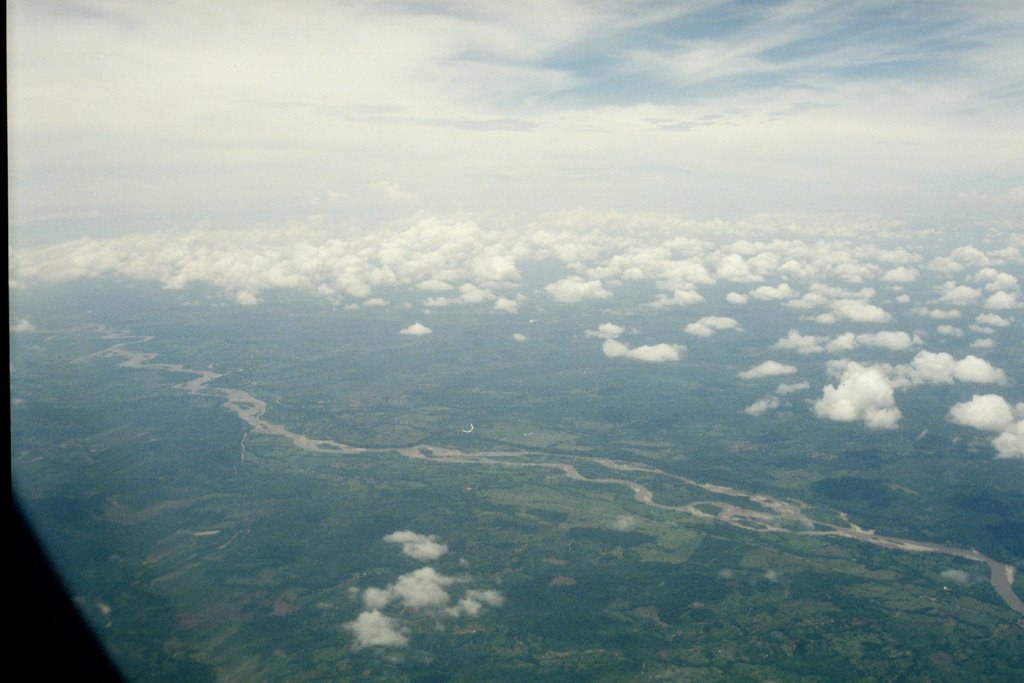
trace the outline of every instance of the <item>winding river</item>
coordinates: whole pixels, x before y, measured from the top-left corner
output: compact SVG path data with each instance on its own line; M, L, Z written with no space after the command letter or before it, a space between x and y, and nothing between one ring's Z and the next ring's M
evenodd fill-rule
M804 514L810 507L801 501L777 499L763 494L752 494L724 486L699 482L646 465L593 456L560 456L561 462L551 462L554 456L534 451L494 451L473 453L447 447L413 446L387 450L418 461L455 464L486 464L510 467L536 467L557 470L572 480L630 488L638 502L650 507L719 521L748 531L846 538L894 550L944 554L987 564L991 571L990 584L1010 609L1024 615L1024 604L1014 591L1015 567L999 562L976 550L881 535L850 522L845 513L840 513L842 525L815 520ZM310 438L264 419L266 403L243 390L208 386L224 374L212 371L187 368L181 365L153 362L157 354L128 350L128 346L143 344L153 337L134 337L124 333L107 331L105 338L122 341L90 356L118 358L122 367L192 375L191 379L178 386L192 395L224 397L224 407L232 411L251 428L243 436L240 446L240 461L244 462L246 441L250 433L285 438L301 450L344 455L377 452L381 450ZM757 509L737 506L720 500L697 501L683 505L670 505L657 502L652 491L641 483L620 477L587 477L580 473L572 461L594 465L627 476L631 472L675 480L711 493L745 500L756 505Z

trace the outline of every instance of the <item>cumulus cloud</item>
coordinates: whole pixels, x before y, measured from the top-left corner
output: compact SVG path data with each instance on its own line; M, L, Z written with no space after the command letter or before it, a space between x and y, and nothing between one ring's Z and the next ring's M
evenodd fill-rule
M418 322L416 322L400 330L398 334L412 336L420 336L432 334L432 329Z
M992 445L997 449L997 457L1002 458L1024 458L1024 420L1019 420L992 440Z
M417 283L416 289L424 291L434 292L449 291L454 289L454 286L446 282L434 279L430 279Z
M625 331L624 327L609 322L600 324L596 330L585 330L584 335L587 337L594 337L602 339L616 339L622 335Z
M500 297L495 301L494 310L514 314L518 313L519 307L519 302L513 299L504 297Z
M970 401L955 404L949 411L949 419L957 424L972 427L979 430L1000 432L1009 427L1014 421L1014 410L1006 400L1001 396L994 394L979 395L975 394Z
M998 314L992 313L981 313L976 318L976 322L980 324L987 325L994 327L1005 327L1010 325L1012 319L1007 319Z
M832 302L832 314L838 318L855 322L880 323L892 321L892 316L879 306L855 299L841 299Z
M994 310L1007 310L1017 308L1018 304L1015 295L1009 292L1003 291L998 291L987 298L984 303L984 308Z
M24 318L21 318L10 325L10 331L17 333L33 332L37 329L31 322Z
M951 257L934 257L928 264L928 269L936 272L951 273L958 272L964 270L964 266Z
M916 344L921 342L920 338L901 331L879 331L881 332L859 334L847 333L838 336L829 342L826 347L829 352L843 352L862 346L877 347L895 351L907 349Z
M578 276L569 276L545 286L545 291L556 301L563 303L574 303L590 299L604 299L612 296L610 292L604 288L600 280L585 280Z
M362 601L364 609L354 621L345 624L345 628L355 635L356 641L354 645L356 649L373 646L401 647L408 643L407 630L399 622L399 618L408 616L410 612L424 613L438 619L445 617L478 617L485 607L501 607L506 599L497 590L473 587L466 589L459 597L457 590L473 580L468 576L449 576L439 573L433 567L426 566L397 577L395 581L383 588L369 587L362 592ZM410 532L395 532L407 540L412 536L415 544L424 538ZM385 613L389 609L398 616Z
M1005 372L993 366L985 360L973 355L957 360L951 354L943 352L935 353L923 350L916 354L908 366L899 366L896 371L912 384L934 383L939 384L951 384L956 381L979 383L995 383L1002 384L1006 382Z
M763 280L763 278L751 272L750 267L741 255L737 253L732 253L724 256L719 262L716 268L716 275L720 278L734 282L751 282Z
M911 267L900 266L892 269L883 274L881 279L886 282L895 282L900 283L909 282L913 282L917 280L919 276L919 271Z
M489 291L481 288L472 283L465 283L459 287L460 296L459 301L463 303L482 303L494 299L495 295Z
M788 283L784 282L775 287L765 286L758 287L750 292L751 297L758 300L765 301L788 299L796 296L796 292L792 289Z
M955 404L950 410L948 416L951 421L957 424L985 431L999 433L991 441L997 452L998 458L1024 458L1024 403L1018 403L1013 407L1001 396L993 394L974 395L970 401Z
M240 290L235 293L235 300L239 305L246 306L254 306L260 303L262 301L252 291L246 290Z
M975 288L964 285L958 285L952 281L948 281L938 288L940 292L939 301L956 306L962 306L972 304L978 301L982 293L980 289Z
M803 335L796 329L790 329L785 337L778 340L773 346L773 348L788 350L794 350L802 354L822 353L826 348L822 345L829 339L825 336Z
M748 299L746 295L740 293L734 292L729 292L726 296L726 301L731 304L738 305L742 305L747 303Z
M780 405L780 400L775 396L768 396L754 402L754 403L743 410L747 415L757 416L767 411L775 409Z
M919 307L912 309L914 313L934 319L957 319L961 317L960 311L956 309L929 309L925 307Z
M788 383L779 384L775 390L777 394L784 395L800 391L806 390L810 388L809 382L803 381L804 382L792 383Z
M990 267L986 267L978 271L973 279L977 282L986 282L984 290L990 292L1003 291L1016 291L1019 287L1019 282L1016 277L1008 273L1002 272Z
M403 553L412 558L423 561L436 559L447 553L448 549L446 545L439 542L436 536L419 534L409 530L400 530L382 537L385 542L401 544Z
M995 344L994 340L990 338L983 338L975 340L970 344L971 348L981 348L983 349L994 348Z
M512 333L513 340L520 343L526 342L528 338L525 334L519 333Z
M661 295L650 305L656 308L672 306L685 306L692 305L703 302L704 298L700 293L695 290L687 289L675 289L671 297L665 295Z
M714 335L716 331L732 329L741 330L739 322L733 318L729 317L715 316L705 316L696 321L685 326L685 331L692 335L706 337Z
M469 589L457 603L445 610L446 614L455 617L464 616L475 617L480 614L484 606L501 607L505 601L504 596L497 591L489 589Z
M402 632L394 620L378 610L361 612L354 621L346 623L344 627L353 633L356 640L354 646L357 649L376 646L385 647L405 647L408 643L408 639Z
M446 588L457 581L454 577L446 576L427 566L398 577L397 581L386 589L389 600L399 600L404 607L411 609L421 609L446 605L451 600Z
M605 356L616 358L621 357L639 361L655 363L679 360L681 352L686 350L684 345L661 343L654 345L644 345L632 348L625 344L614 339L606 339L601 348Z
M945 324L938 326L936 329L939 334L946 336L962 337L964 333L961 329L951 325Z
M821 399L814 403L814 412L819 417L842 422L862 421L871 429L891 429L897 427L902 412L896 407L894 396L894 388L884 370L878 367L862 365L852 361L845 361L838 385L825 385Z
M741 379L754 379L766 377L795 374L797 370L796 366L786 365L773 360L769 360L737 374Z

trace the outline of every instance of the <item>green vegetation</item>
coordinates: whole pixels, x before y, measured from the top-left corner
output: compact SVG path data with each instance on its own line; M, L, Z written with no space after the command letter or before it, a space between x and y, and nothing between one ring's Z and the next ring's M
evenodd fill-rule
M428 447L529 451L532 463L572 464L586 478L630 480L646 487L666 506L718 501L753 510L756 504L641 471L619 472L576 456L591 455L647 464L694 479L813 502L812 518L837 523L840 509L861 525L909 538L975 546L999 559L1021 561L1019 487L999 470L935 453L931 469L906 465L911 440L897 436L884 446L839 430L829 443L810 418L784 437L700 421L708 406L690 406L691 416L672 422L674 407L651 408L638 423L642 390L663 396L679 385L662 379L638 388L614 368L597 377L581 348L558 351L583 356L560 373L511 351L445 360L423 369L427 354L368 313L358 324L378 345L355 344L355 332L313 305L288 309L274 325L234 308L157 330L112 309L108 320L160 335L137 348L162 354L155 362L222 368L221 386L242 388L268 403L267 419L309 436L372 446L372 452L354 456L304 452L279 437L251 434L217 395L190 395L177 387L186 377L163 371L120 368L114 358L86 357L113 344L88 327L20 339L12 385L12 474L19 499L40 530L80 607L129 677L138 680L691 680L1014 680L1024 668L1024 628L989 585L987 566L945 555L894 551L852 540L752 531L643 504L624 485L571 480L558 468L495 463L439 463ZM364 609L360 591L384 587L426 564L468 586L496 589L505 601L470 618L389 606L408 638L407 647L357 649L347 625ZM436 536L449 552L429 561L414 560L382 537L403 529ZM487 336L485 324L467 315L460 323L470 338ZM422 444L427 461L401 457L393 449Z

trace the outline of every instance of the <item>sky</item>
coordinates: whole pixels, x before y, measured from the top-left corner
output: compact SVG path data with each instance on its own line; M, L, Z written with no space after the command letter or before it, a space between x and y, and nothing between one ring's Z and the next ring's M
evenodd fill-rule
M818 1L567 2L320 2L26 2L7 3L8 110L10 245L28 247L152 232L309 226L357 232L414 216L500 217L511 224L555 212L660 212L695 220L739 220L752 216L830 215L948 226L963 222L1018 225L1024 204L1024 6L1018 0L967 2Z
M866 430L899 429L910 388L961 385L978 391L933 416L983 434L994 457L1024 459L1024 397L1019 390L1020 363L1006 364L1020 343L1024 247L1024 3L1011 2L559 2L318 2L124 3L112 1L8 4L9 276L12 333L32 333L37 327L18 307L22 287L104 277L153 282L168 290L217 292L187 304L260 306L274 289L293 289L330 301L339 312L390 306L396 333L417 344L443 343L450 307L470 306L496 317L601 306L602 319L579 331L609 363L681 364L710 337L751 333L764 314L793 322L785 337L759 340L768 358L736 373L741 382L776 382L743 411L752 418L791 408L801 391L817 396L804 408L823 420L858 423ZM625 323L659 316L676 324L675 333L659 337ZM367 630L398 641L370 600ZM630 291L648 291L648 301L630 303ZM527 324L512 339L530 345Z

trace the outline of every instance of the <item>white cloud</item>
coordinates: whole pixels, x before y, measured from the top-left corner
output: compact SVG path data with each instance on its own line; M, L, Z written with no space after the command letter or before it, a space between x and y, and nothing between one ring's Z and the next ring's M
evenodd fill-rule
M1002 458L1024 458L1024 420L1019 420L992 440L992 445L997 449L997 457Z
M416 322L400 330L399 335L420 336L432 334L432 329L418 322Z
M529 338L524 334L520 333L516 332L518 333L513 333L512 337L516 342L521 343L526 342Z
M846 319L855 322L869 322L876 323L889 322L893 317L880 307L860 300L850 299L842 299L832 302L832 313L839 318Z
M741 305L746 304L748 300L747 296L740 293L734 292L729 292L726 296L726 301L731 304L737 305Z
M809 382L804 381L797 383L788 383L779 384L775 390L778 395L783 395L806 390L810 388Z
M417 283L416 289L424 291L437 292L454 290L454 286L446 282L434 279L430 279Z
M706 337L714 335L716 331L732 329L741 330L740 326L738 321L731 317L713 316L705 316L696 321L685 326L685 331L692 335Z
M703 302L704 298L700 293L695 290L687 289L675 289L671 298L661 294L651 305L657 308L672 306L685 306L692 305Z
M958 337L962 337L964 333L961 329L950 325L944 324L937 327L937 332L941 335Z
M917 314L935 319L957 319L961 317L960 311L955 309L950 309L946 310L940 309L929 309L925 307L913 308L913 312Z
M979 395L975 394L970 401L955 404L949 411L949 419L957 424L972 427L979 430L999 432L1006 430L1014 421L1014 410L1004 398L995 394Z
M427 566L400 576L395 582L382 589L374 587L366 589L363 594L364 605L371 609L382 609L395 601L405 608L417 610L445 607L451 600L447 588L456 583L457 579L439 573L431 567Z
M974 395L970 401L955 404L950 410L948 417L954 423L985 431L998 432L991 442L999 458L1024 458L1024 403L1018 403L1012 407L1003 397L993 394Z
M747 415L757 416L767 411L775 409L780 405L780 400L775 396L768 396L754 402L754 403L743 410Z
M929 261L928 266L929 270L940 272L949 273L958 272L964 270L964 266L955 260L949 257L937 257Z
M446 588L457 582L455 578L443 575L439 573L431 567L423 567L410 573L399 576L396 582L388 588L393 598L399 600L404 607L411 609L422 609L446 605L451 600Z
M1018 305L1015 294L1004 291L998 291L987 298L984 303L984 308L992 310L1007 310L1017 308Z
M983 359L970 355L958 360L948 353L942 352L934 353L922 349L912 360L909 366L899 366L897 370L900 376L905 377L912 384L934 383L939 384L951 384L955 381L982 383L997 383L1002 384L1006 382L1006 374L1000 369L996 368Z
M952 281L948 281L938 288L941 293L939 299L940 302L947 303L956 306L962 306L974 303L981 297L982 290L964 285L958 285Z
M827 344L827 349L830 353L847 351L862 346L877 347L895 351L906 349L922 341L918 338L902 331L880 331L873 333L865 333L861 334L845 333L836 337Z
M882 275L881 280L887 282L915 282L919 277L919 271L911 267L900 266L892 269Z
M436 536L419 534L409 530L400 530L387 535L382 539L386 542L401 544L403 553L412 558L423 561L437 559L449 551L446 545L439 542Z
M901 416L900 410L896 406L894 398L894 387L882 368L871 366L865 366L852 361L844 361L844 367L837 386L825 385L822 398L814 403L814 411L817 416L841 422L863 421L870 429L891 429L896 427Z
M880 332L860 334L857 335L857 342L862 345L883 348L894 351L907 349L916 344L920 344L922 340L916 335L912 335L903 331L878 331Z
M504 297L499 297L494 304L494 310L514 314L518 313L519 307L518 301Z
M984 268L979 270L974 279L980 282L986 282L984 289L990 292L1004 291L1013 292L1019 290L1019 282L1016 277L1008 273L998 271L992 268Z
M821 345L829 339L823 336L803 335L796 329L790 329L785 337L778 340L773 346L773 348L788 350L794 350L802 354L822 353L826 349Z
M769 360L763 362L756 366L745 371L738 373L738 376L743 379L754 379L766 377L794 374L798 371L796 366L786 365L773 360Z
M717 265L715 273L718 277L733 282L752 282L762 280L762 277L752 273L747 263L741 255L736 253L724 255Z
M951 253L951 257L958 262L968 266L981 266L989 263L989 259L984 252L977 248L969 245L954 248Z
M16 333L32 332L36 330L35 326L31 322L24 318L21 318L10 325L10 331Z
M783 282L779 285L774 287L766 286L762 286L755 289L750 292L750 296L755 299L764 301L788 299L796 296L796 292L792 289L788 283Z
M990 338L983 338L975 340L970 344L971 348L984 348L982 349L994 348L995 344L994 340Z
M574 303L589 299L604 299L612 296L610 292L604 288L600 280L585 280L578 276L571 276L546 285L545 290L554 300L564 303Z
M999 315L994 313L981 313L976 318L977 323L994 327L1005 327L1011 324L1011 320L1006 319Z
M471 263L472 272L475 278L484 282L497 282L517 280L519 275L516 265L516 260L514 256L492 247L476 256Z
M347 623L345 627L356 635L356 647L381 646L402 646L407 644L406 629L401 626L397 618L385 614L385 609L399 610L399 616L408 617L408 611L424 613L436 619L444 616L453 617L477 617L485 607L501 607L506 600L500 592L491 589L469 588L453 603L453 594L458 588L472 581L470 576L455 577L443 575L431 567L426 566L400 576L392 583L383 588L371 587L362 591L362 600L365 610L352 622ZM435 626L440 627L440 623L435 620Z
M836 337L829 341L826 348L830 353L834 353L848 351L857 348L858 344L855 333L847 332Z
M462 303L466 303L470 304L481 303L491 300L495 298L494 294L471 283L465 283L458 288L460 293L459 300Z
M655 363L679 360L680 352L685 350L685 346L674 344L661 343L654 345L644 345L632 348L625 344L614 339L606 339L601 349L606 357L622 357L639 361Z
M346 623L344 627L355 635L356 640L355 649L377 646L384 647L405 647L408 643L408 638L403 634L394 620L378 610L373 610L360 613L354 621Z
M504 596L499 592L494 590L468 589L457 604L445 610L447 615L455 617L464 616L475 617L479 615L484 606L499 607L503 605L505 601Z
M252 292L248 290L241 290L235 293L235 300L239 305L246 306L253 306L259 304L261 300Z
M624 327L609 322L600 324L597 330L585 330L584 335L587 337L594 337L602 339L616 339L622 335L625 331Z

